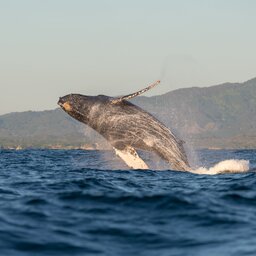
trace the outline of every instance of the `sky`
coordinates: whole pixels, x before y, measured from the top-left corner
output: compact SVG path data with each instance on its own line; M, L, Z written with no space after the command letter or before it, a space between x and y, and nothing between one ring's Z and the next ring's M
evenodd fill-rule
M162 81L160 85L149 92L147 96L162 94L179 88L197 86L209 86L229 82L242 82L256 77L256 35L255 31L256 21L256 1L251 0L109 0L0 0L0 114L32 110L42 110L53 109L57 107L58 98L69 93L78 93L88 95L94 95L103 94L112 96L128 94L136 91L159 79Z

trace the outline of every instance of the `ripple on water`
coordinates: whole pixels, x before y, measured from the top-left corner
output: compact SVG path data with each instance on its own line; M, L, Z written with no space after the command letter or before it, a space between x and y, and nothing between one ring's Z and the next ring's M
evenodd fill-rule
M0 243L1 255L134 255L254 255L256 248L255 242L256 228L256 200L255 171L256 165L255 150L208 151L199 151L199 158L205 160L205 166L209 167L220 161L233 158L251 160L251 172L239 174L226 174L211 176L171 171L139 171L123 170L120 163L112 170L116 160L111 153L95 151L34 150L6 151L2 150L0 160Z

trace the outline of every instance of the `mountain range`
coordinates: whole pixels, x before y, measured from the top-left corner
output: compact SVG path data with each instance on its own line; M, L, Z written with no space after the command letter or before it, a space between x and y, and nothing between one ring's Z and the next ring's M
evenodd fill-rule
M243 83L227 83L215 86L201 88L197 87L187 88L171 91L162 95L149 97L141 96L133 99L132 102L151 113L174 131L186 144L196 148L256 148L256 78ZM74 120L59 108L54 110L36 112L32 111L12 113L0 116L0 146L5 148L18 147L60 148L67 147L104 148L109 147L103 138L88 127Z

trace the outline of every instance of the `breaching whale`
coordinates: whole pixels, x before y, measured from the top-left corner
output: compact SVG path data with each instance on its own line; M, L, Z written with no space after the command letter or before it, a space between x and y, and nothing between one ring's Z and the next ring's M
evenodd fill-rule
M112 146L117 154L130 168L137 169L148 169L147 165L140 157L136 151L138 149L149 151L155 153L170 164L171 169L176 170L190 170L190 168L185 151L182 144L183 142L176 137L166 126L149 113L128 101L126 101L137 96L147 91L161 82L157 82L137 92L124 96L115 98L103 95L93 96L87 96L79 94L70 94L60 98L58 102L62 109L75 119L91 127L104 137Z

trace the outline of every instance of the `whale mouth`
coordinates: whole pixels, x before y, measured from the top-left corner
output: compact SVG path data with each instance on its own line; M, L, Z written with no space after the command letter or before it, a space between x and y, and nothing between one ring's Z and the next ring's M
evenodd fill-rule
M64 111L69 112L73 109L72 108L69 101L67 101L60 97L58 103L57 103Z
M58 103L57 104L62 107L64 103L64 101L60 96Z

